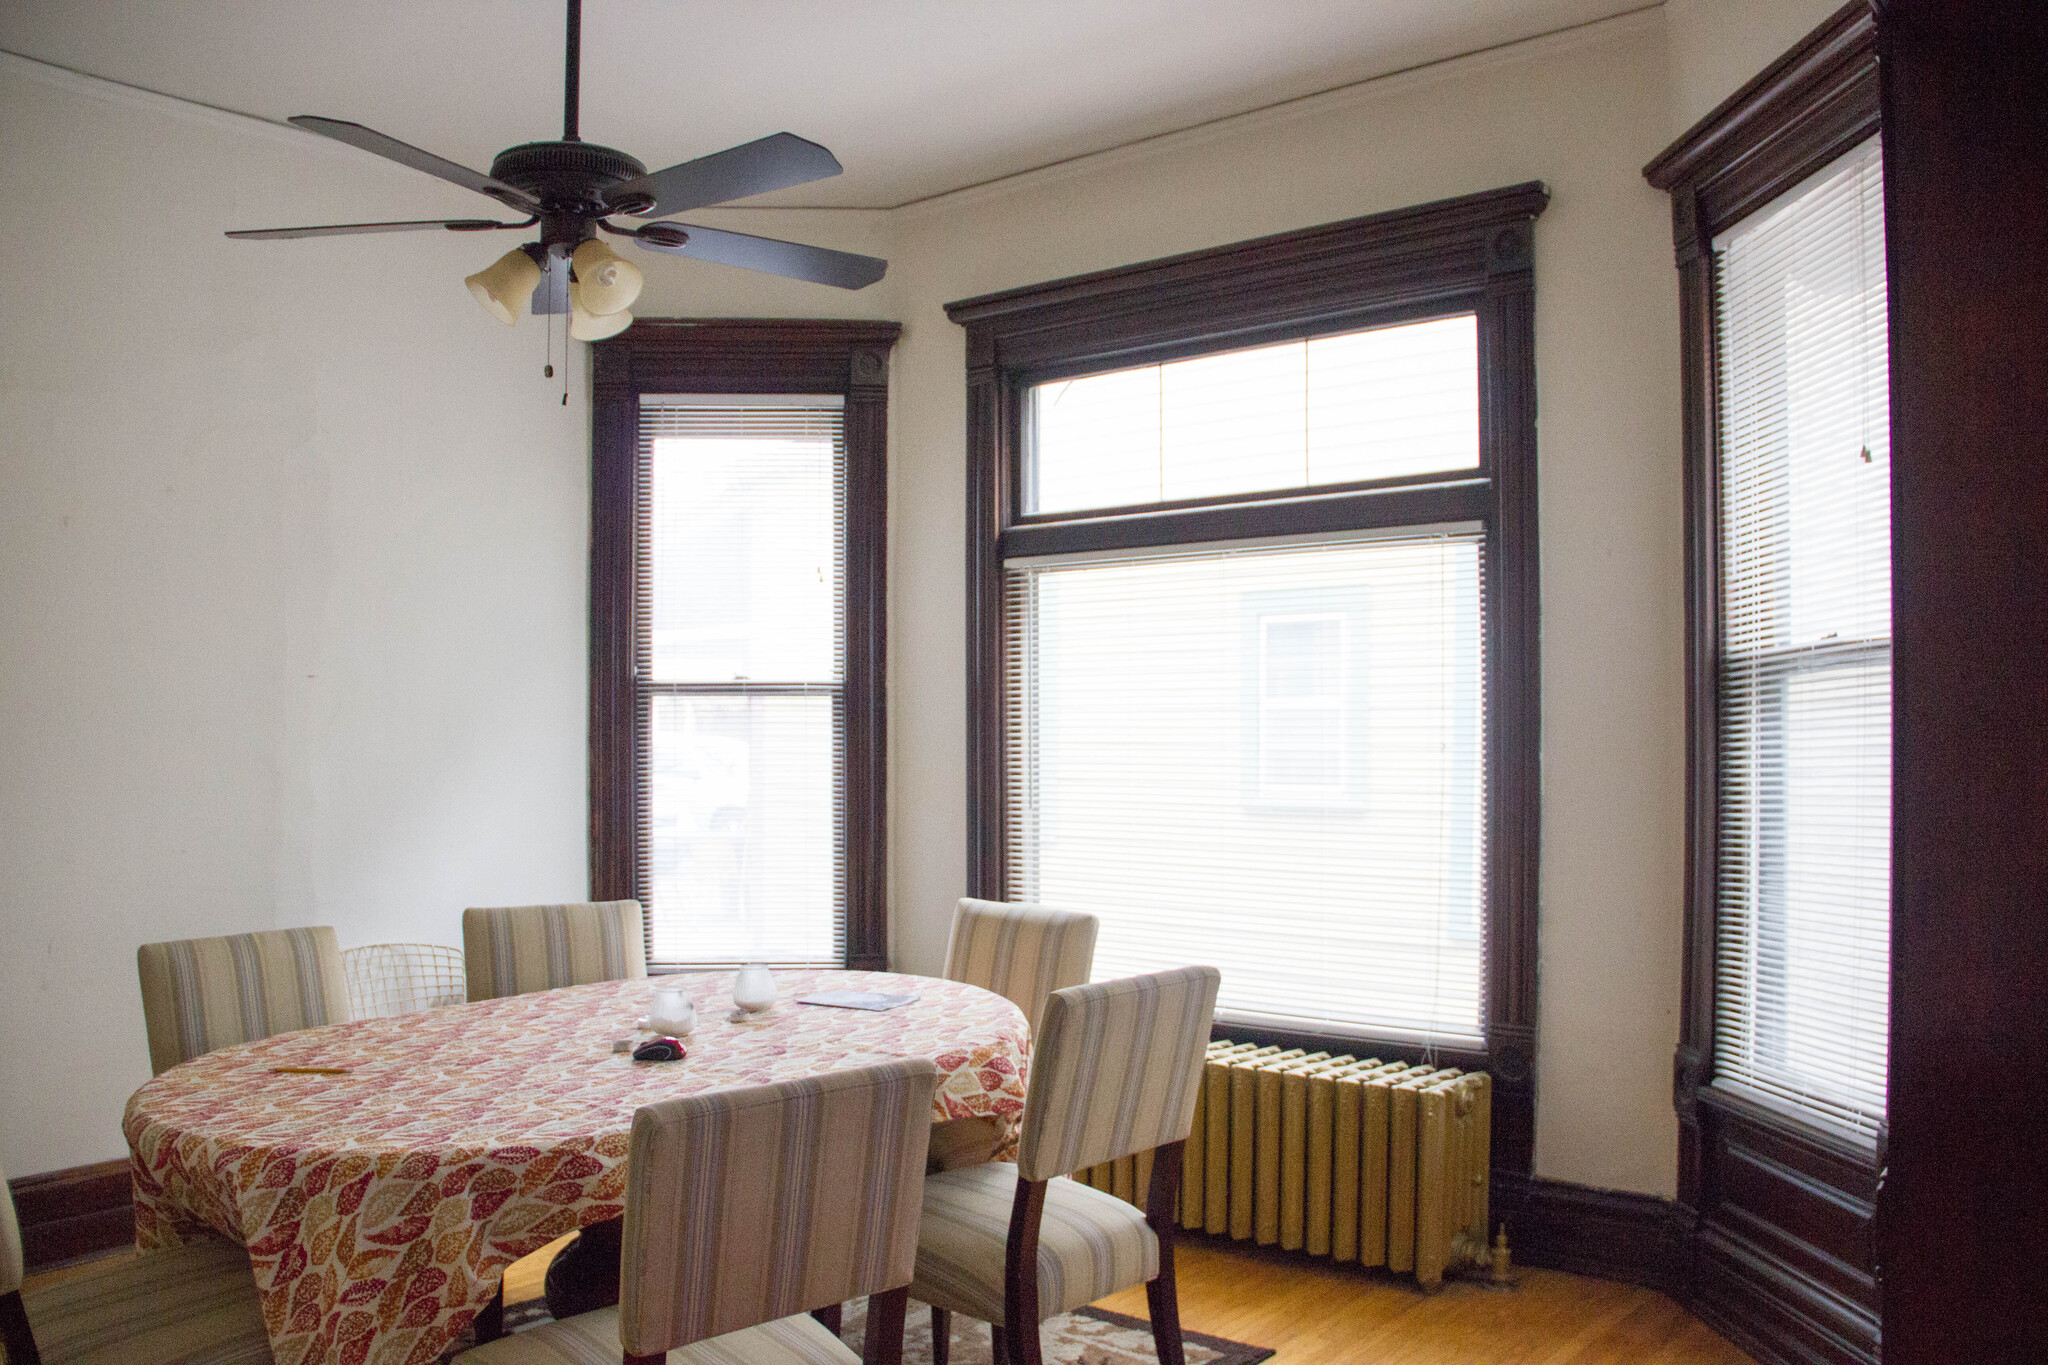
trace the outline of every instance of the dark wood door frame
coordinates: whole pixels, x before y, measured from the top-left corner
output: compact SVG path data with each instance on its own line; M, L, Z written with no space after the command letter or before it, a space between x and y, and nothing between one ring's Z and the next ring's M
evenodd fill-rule
M634 599L638 401L642 393L808 393L842 395L847 467L845 749L846 966L877 971L887 967L886 859L886 473L889 354L901 330L897 322L766 319L679 320L642 318L622 334L593 346L589 774L592 896L599 900L637 897L640 816L634 767L636 746Z

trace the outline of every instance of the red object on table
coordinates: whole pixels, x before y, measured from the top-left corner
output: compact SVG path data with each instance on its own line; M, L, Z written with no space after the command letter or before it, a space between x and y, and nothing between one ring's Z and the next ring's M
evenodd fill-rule
M996 1117L1013 1129L1022 1111L1030 1032L1021 1012L999 995L963 984L890 973L779 970L781 1004L756 1020L731 1024L717 1008L702 1008L686 1061L651 1067L611 1050L673 976L581 986L281 1035L199 1056L153 1079L130 1099L123 1125L132 1151L138 1240L145 1249L173 1244L203 1227L249 1246L277 1365L426 1365L448 1347L492 1298L503 1266L580 1227L621 1216L630 1119L641 1105L724 1085L767 1082L839 1069L872 1057L930 1056L944 1073L933 1118ZM839 988L917 993L917 1002L885 1013L816 1008L792 1003L796 993ZM730 995L730 972L684 977L702 1007ZM276 1067L348 1068L346 1075L278 1074Z

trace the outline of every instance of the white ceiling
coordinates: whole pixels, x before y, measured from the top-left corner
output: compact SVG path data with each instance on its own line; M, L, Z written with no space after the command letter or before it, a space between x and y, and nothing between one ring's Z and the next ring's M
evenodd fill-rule
M1356 81L1645 7L1642 0L585 0L582 133L660 167L786 128L830 146L847 168L843 177L752 201L762 204L885 208ZM0 0L0 48L98 76L275 120L301 112L353 120L482 170L503 146L560 136L564 6L549 0Z

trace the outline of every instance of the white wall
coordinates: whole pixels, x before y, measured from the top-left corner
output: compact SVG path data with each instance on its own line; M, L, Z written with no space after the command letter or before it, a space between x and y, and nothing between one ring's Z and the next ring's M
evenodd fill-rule
M255 247L219 241L222 226L475 211L464 195L321 143L139 98L114 102L0 69L0 223L13 250L55 254L57 273L13 267L0 283L10 329L0 343L0 1095L0 1159L16 1174L119 1154L119 1104L147 1072L130 951L141 940L281 923L333 922L347 942L406 936L453 942L462 904L578 894L584 883L583 703L587 424L580 381L567 411L537 376L540 333L486 322L458 287L496 245L433 235ZM963 873L963 337L941 308L947 300L1536 178L1554 195L1536 230L1543 602L1544 797L1537 1171L1544 1176L1670 1194L1676 1160L1668 1065L1676 1037L1683 779L1676 301L1666 207L1639 169L1673 135L1819 20L1764 24L1780 6L1675 1L1658 10L1352 89L888 213L727 211L706 221L889 256L889 279L855 296L679 262L650 268L644 315L898 317L904 324L892 395L890 749L894 957L907 970L936 970ZM78 205L77 183L99 232L49 232L40 204Z
M542 337L529 323L514 334L481 314L460 283L511 241L433 233L285 243L229 243L222 228L477 213L474 197L321 140L0 60L0 244L0 614L0 1164L16 1175L122 1155L121 1106L149 1073L133 956L141 941L309 923L334 924L344 944L405 938L457 943L465 904L580 897L586 885L584 739L588 414L580 381L568 405L540 373Z
M1842 0L1665 0L1663 9L1667 22L1671 58L1670 101L1673 136L1695 123L1841 8Z

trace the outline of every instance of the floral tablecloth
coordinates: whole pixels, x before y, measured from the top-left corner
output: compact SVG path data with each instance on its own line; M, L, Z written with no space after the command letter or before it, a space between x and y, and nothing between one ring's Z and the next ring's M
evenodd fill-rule
M277 1365L425 1365L446 1350L494 1295L502 1267L571 1230L621 1215L631 1115L644 1104L722 1086L768 1082L843 1068L873 1056L931 1056L945 1074L933 1118L997 1117L1013 1128L1022 1110L1030 1031L1021 1013L1003 997L960 983L882 973L793 970L776 973L782 1001L756 1023L729 1024L730 973L600 983L281 1035L200 1056L153 1079L130 1098L123 1125L131 1150L139 1244L146 1248L174 1244L195 1228L210 1228L249 1247ZM636 1063L612 1050L647 1010L657 985L685 985L698 1003L698 1024L682 1063ZM916 1002L885 1013L795 1004L792 996L837 988L915 993ZM348 1068L345 1075L279 1074L279 1067Z

